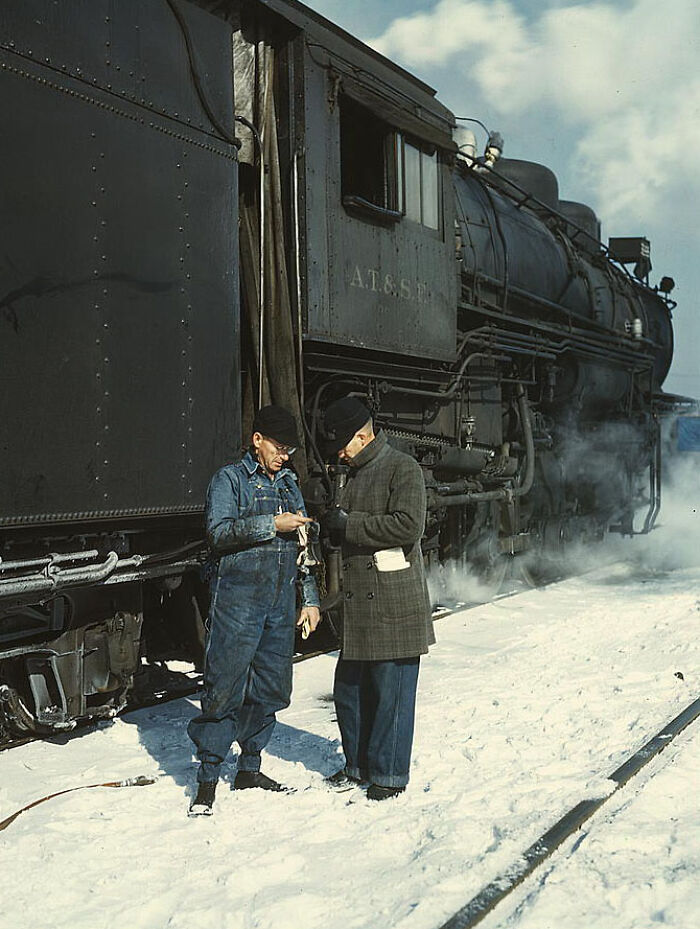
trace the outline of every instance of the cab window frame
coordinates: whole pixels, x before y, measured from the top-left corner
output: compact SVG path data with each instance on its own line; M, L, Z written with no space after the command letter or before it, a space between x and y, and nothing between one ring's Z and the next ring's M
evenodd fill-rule
M440 232L442 223L440 172L440 159L437 147L427 145L411 137L401 134L402 162L404 166L402 181L402 203L404 215L408 221L415 222L434 232Z
M342 204L348 213L385 224L392 224L405 220L419 225L435 234L441 234L442 210L440 156L438 148L407 135L378 116L370 109L347 95L340 95L340 187Z

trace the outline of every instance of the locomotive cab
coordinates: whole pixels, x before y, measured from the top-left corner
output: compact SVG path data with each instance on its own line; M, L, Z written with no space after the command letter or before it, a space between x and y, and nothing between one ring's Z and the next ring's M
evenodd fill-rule
M395 75L384 75L375 63L373 78L362 83L334 72L335 61L323 67L308 59L305 112L308 118L300 211L305 215L305 276L301 283L306 309L304 337L322 352L324 343L353 349L451 361L455 355L456 315L456 279L454 269L454 222L449 165L452 145L449 133L450 114L437 104L427 90L415 83L402 107L386 105L380 93L393 86ZM411 118L409 109L420 106L441 120L442 125Z
M239 26L235 39L239 59L250 63L237 69L239 101L252 101L245 113L263 135L262 151L246 150L251 134L241 128L241 214L252 232L248 246L242 236L243 310L252 336L250 348L264 343L264 351L251 367L247 389L261 399L275 396L302 406L328 373L353 379L356 358L370 365L387 362L405 364L418 358L449 364L455 360L457 279L454 255L454 218L451 172L454 151L452 114L436 100L434 90L308 9L276 0L260 4L229 4ZM284 375L269 362L283 353L296 355L296 380L283 385ZM258 286L257 255L265 252L262 285ZM264 195L257 188L261 156L266 179ZM254 403L244 405L249 417Z

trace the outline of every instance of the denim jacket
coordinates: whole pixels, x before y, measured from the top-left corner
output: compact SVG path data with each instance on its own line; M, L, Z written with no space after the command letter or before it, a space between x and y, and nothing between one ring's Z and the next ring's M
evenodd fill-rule
M262 559L264 553L292 555L295 564L298 547L297 532L278 533L274 525L275 515L285 512L307 511L293 470L284 467L271 478L266 474L249 450L240 461L223 467L213 475L207 492L206 515L206 529L207 539L214 558L219 560L219 574L226 556L251 549L259 550ZM299 568L303 605L319 606L320 602L315 580L306 569Z

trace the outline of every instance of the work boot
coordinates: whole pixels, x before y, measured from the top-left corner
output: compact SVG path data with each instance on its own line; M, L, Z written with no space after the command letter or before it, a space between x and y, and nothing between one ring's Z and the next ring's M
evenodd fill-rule
M285 786L265 775L259 771L238 771L234 780L234 789L238 790L243 789L260 788L264 790L275 792L291 792L292 789Z
M367 799L378 801L389 799L397 796L401 793L405 791L405 787L386 787L374 784L371 783L367 791Z
M198 786L198 791L196 796L190 804L188 815L193 816L212 815L217 783L215 780L211 782L200 782Z
M324 779L324 783L329 787L335 790L343 791L362 784L363 780L348 773L344 767L333 774Z

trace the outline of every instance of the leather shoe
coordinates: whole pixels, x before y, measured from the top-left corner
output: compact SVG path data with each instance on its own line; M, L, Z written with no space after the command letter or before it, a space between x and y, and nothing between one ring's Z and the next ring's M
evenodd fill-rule
M367 791L367 799L378 801L389 799L397 796L405 791L405 787L385 787L371 783Z
M362 779L354 777L347 772L344 767L333 774L324 779L324 783L333 789L340 790L348 789L363 784Z
M258 771L238 771L235 777L233 786L235 790L258 788L274 792L290 792L291 788L287 787Z
M188 815L192 817L206 815L212 815L217 781L211 782L200 782L198 785L198 791L196 796L192 801L189 808Z

